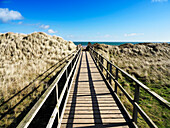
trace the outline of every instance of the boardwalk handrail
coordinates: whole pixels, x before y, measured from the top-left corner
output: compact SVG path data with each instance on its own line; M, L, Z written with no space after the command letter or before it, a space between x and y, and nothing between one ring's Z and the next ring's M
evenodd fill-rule
M56 93L56 107L55 107L51 117L48 124L47 123L47 127L52 127L54 121L57 115L58 115L57 119L58 125L59 126L61 122L63 110L63 108L60 113L60 111L61 103L64 102L64 107L65 105L65 100L64 96L68 97L68 91L70 87L69 85L71 84L73 80L72 78L75 74L75 72L76 66L80 57L81 53L81 48L80 46L76 53L73 53L73 57L71 59L62 70L58 75L51 85L48 88L45 92L36 103L23 119L19 124L17 127L18 128L26 128L30 125L33 120L33 118L37 115L38 111L42 108L43 105L46 101L54 89L55 89ZM63 87L63 89L60 95L59 96L58 84L61 79L64 76L62 75L66 75L66 81ZM71 71L69 73L68 71L70 67Z
M146 92L152 96L158 101L169 109L170 109L170 103L166 100L153 91L145 85L139 81L123 70L119 68L119 67L115 65L107 59L97 52L95 51L93 47L90 47L89 50L91 54L95 61L95 62L97 66L97 62L99 63L99 67L102 73L104 68L105 72L106 70L106 74L107 72L106 78L109 78L109 84L111 87L112 88L111 84L111 80L112 80L116 83L115 84L114 92L117 93L117 86L119 87L121 91L122 91L133 106L133 118L132 118L135 123L137 123L137 121L138 115L137 117L138 111L142 117L150 127L157 128L157 126L155 124L149 117L142 109L139 105L139 94L140 88L143 88ZM130 96L118 81L118 73L119 71L129 78L134 82L136 83L135 90L134 99ZM115 78L112 74L112 66L116 68L116 73ZM103 60L106 60L107 64L107 67L104 66Z

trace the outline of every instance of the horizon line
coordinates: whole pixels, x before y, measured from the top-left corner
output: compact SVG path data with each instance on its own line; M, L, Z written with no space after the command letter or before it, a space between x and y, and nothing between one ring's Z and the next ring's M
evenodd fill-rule
M165 42L170 42L170 40L71 40L74 42L162 42L167 43Z

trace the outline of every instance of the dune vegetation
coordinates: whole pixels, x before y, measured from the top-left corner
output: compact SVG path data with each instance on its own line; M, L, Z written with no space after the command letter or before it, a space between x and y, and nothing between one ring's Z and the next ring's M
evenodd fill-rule
M166 43L142 43L138 44L125 44L118 46L114 46L102 44L95 44L93 45L95 50L104 56L111 61L111 62L130 74L137 79L168 101L170 101L170 66L170 44ZM162 105L158 102L151 96L141 89L140 92L140 102L139 100L140 105L143 109L156 124L159 127L170 127L170 110ZM119 81L128 93L133 97L134 97L134 91L135 83L123 76L123 74L119 73ZM119 90L118 89L118 94L120 98L132 116L133 108L133 107L123 93ZM144 120L142 119L140 115L139 116L138 123L139 127L148 127ZM113 73L115 72L113 69Z
M37 99L41 94L48 86L49 80L59 72L65 64L64 61L69 60L69 58L63 59L68 55L76 50L76 46L73 42L64 40L60 37L47 35L47 34L40 32L29 34L28 35L8 32L10 33L0 34L0 116L0 127L14 127L10 124L15 124L17 122L16 118L31 104L33 100ZM32 85L27 88L17 95L16 94L30 84L30 81ZM6 103L10 97L14 96L15 94L16 96ZM27 97L26 95L33 91L36 91ZM51 72L53 72L47 77L43 76ZM18 107L18 103L21 105ZM49 67L54 66L51 68Z

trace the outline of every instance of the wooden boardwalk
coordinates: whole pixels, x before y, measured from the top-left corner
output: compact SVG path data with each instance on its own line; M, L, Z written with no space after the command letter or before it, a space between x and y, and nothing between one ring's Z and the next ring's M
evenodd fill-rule
M82 54L82 58L80 62L80 66L78 70L77 75L72 85L67 103L62 121L61 126L61 128L70 127L78 127L85 128L90 127L88 128L95 127L112 127L125 128L129 127L128 124L125 119L126 119L123 115L121 111L115 102L113 97L110 92L105 83L90 55L89 52L83 52Z

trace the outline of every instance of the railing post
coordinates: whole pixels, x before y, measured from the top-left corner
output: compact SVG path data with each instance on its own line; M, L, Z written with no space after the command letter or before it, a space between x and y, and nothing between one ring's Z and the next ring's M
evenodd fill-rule
M98 54L96 52L96 64L98 61Z
M115 80L119 81L118 80L118 69L116 67L116 75ZM117 83L115 83L115 91L117 94Z
M97 53L95 51L95 60L97 64Z
M107 71L109 70L109 62L107 61L106 60L107 64ZM108 71L106 77L106 79L108 79Z
M66 68L66 80L68 76L68 68Z
M72 68L72 60L71 62L71 70Z
M58 98L58 84L56 84L56 101L57 99L56 103L57 101L57 106L56 106L58 110L57 122L59 122L59 111Z
M68 72L68 66L66 69L66 80L67 82ZM66 89L68 93L68 84L67 86L67 89Z
M101 67L101 63L100 65L101 59L100 54L99 56L99 60L98 61L100 69Z
M139 89L140 89L138 84L135 85L135 90L134 103L136 102L138 105L139 101ZM136 124L137 124L137 117L138 113L137 108L134 104L133 106L133 119Z
M103 57L101 55L101 69L103 73Z
M109 63L110 67L109 66L109 71L112 75L112 67L111 63ZM109 76L109 82L111 85L111 76Z

